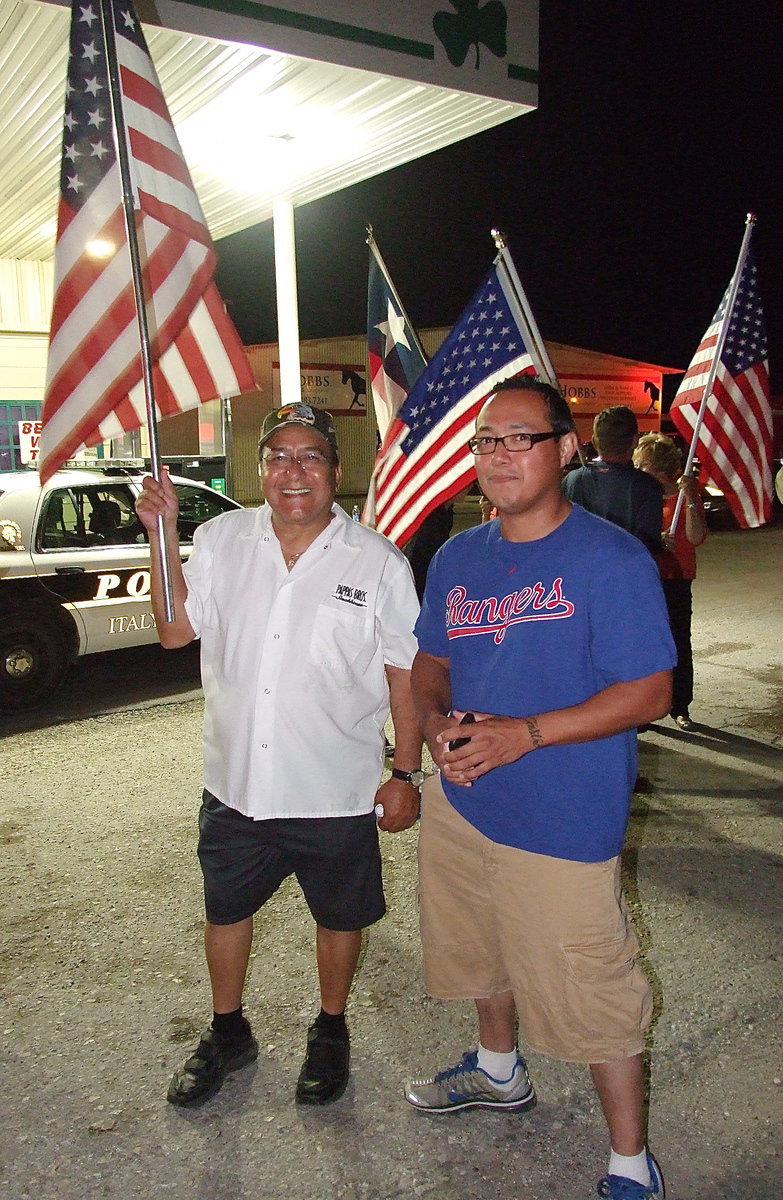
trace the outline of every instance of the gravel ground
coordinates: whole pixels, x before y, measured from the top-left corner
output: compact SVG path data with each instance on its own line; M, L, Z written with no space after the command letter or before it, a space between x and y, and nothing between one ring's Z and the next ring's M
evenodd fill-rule
M205 1200L384 1200L413 1196L544 1198L589 1196L604 1167L606 1137L585 1069L529 1055L540 1103L530 1115L474 1113L431 1118L408 1109L401 1097L401 1080L456 1061L475 1036L471 1006L431 1001L422 992L415 907L415 831L383 838L389 916L370 933L348 1013L353 1034L353 1078L344 1099L324 1110L297 1109L292 1100L308 1022L317 1009L311 923L295 886L286 885L258 919L246 1002L262 1048L257 1064L229 1078L220 1095L196 1113L173 1109L164 1099L168 1078L193 1045L208 1014L208 988L201 947L201 894L194 845L200 778L200 698L192 692L53 724L9 723L0 784L0 854L4 877L0 975L0 1070L6 1097L0 1129L0 1196L9 1200L74 1200L182 1195ZM641 769L650 789L636 796L625 858L625 879L658 1003L651 1039L651 1141L666 1174L668 1200L765 1200L782 1189L781 959L783 699L780 671L780 562L783 528L714 535L701 552L696 599L697 731L686 736L664 721L640 738Z

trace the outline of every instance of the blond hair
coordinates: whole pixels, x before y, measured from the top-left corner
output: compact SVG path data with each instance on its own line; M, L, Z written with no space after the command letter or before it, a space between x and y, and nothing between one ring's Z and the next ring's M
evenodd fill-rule
M682 455L680 450L671 438L661 433L649 432L640 438L633 455L633 463L638 468L647 470L654 474L660 474L673 481L680 475L682 468Z

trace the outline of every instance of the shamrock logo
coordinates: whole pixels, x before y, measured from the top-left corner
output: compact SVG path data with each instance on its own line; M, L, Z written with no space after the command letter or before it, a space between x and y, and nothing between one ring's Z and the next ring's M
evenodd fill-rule
M476 55L475 70L480 68L480 45L484 45L497 57L504 57L507 52L506 34L507 22L507 11L501 0L490 0L482 5L479 0L449 0L457 14L444 11L435 12L433 26L435 33L442 43L453 66L460 67L464 63L471 45L475 46Z

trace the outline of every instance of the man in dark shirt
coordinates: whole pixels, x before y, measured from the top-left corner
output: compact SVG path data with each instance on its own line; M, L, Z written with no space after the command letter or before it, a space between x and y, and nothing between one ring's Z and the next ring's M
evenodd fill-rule
M451 535L454 518L454 506L464 500L470 491L470 486L463 489L455 496L433 510L422 522L403 548L403 552L410 563L419 602L423 598L429 564L436 552Z
M632 457L639 435L636 415L626 405L609 406L597 414L593 426L593 440L600 457L596 461L568 473L563 481L563 490L569 500L625 529L637 537L655 554L661 549L663 492L656 480L632 465Z

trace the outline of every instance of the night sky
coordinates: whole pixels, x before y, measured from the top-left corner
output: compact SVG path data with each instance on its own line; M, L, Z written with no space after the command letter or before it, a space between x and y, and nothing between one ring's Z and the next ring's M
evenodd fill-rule
M779 3L642 4L637 0L576 5L560 0L541 0L539 108L536 112L298 209L295 217L302 339L362 333L366 327L367 251L363 228L369 222L401 298L415 327L451 326L490 267L495 251L489 228L503 229L542 335L548 339L685 370L722 296L736 263L748 210L759 216L753 238L767 323L773 392L783 393L783 238L781 234L783 20ZM219 241L218 285L245 342L276 341L273 244L271 221Z

